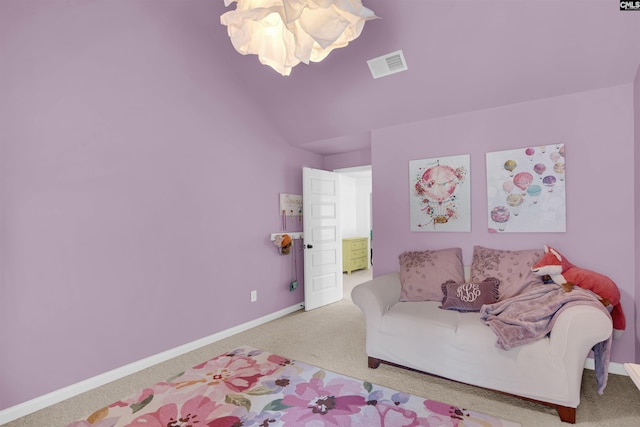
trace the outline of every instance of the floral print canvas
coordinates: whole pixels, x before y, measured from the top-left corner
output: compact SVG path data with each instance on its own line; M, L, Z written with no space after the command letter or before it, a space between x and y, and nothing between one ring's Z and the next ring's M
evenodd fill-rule
M212 427L341 426L376 427L422 426L513 427L521 425L477 412L399 392L249 347L242 347L212 359L174 377L96 411L85 419L73 422L66 427Z

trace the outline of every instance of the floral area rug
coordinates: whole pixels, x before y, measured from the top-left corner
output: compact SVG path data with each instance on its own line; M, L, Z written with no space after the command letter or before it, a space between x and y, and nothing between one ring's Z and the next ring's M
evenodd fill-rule
M216 357L189 370L97 411L85 419L71 423L66 427L237 427L246 426L265 427L288 426L296 427L351 426L371 427L430 426L488 427L501 426L515 427L521 425L485 414L422 398L344 376L313 366L245 346Z

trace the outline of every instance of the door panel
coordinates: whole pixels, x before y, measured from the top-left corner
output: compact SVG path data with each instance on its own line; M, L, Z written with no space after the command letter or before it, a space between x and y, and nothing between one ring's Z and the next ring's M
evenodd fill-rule
M343 296L342 269L342 247L338 215L339 189L339 177L336 173L303 167L303 212L304 246L304 270L305 310L311 310L341 300Z

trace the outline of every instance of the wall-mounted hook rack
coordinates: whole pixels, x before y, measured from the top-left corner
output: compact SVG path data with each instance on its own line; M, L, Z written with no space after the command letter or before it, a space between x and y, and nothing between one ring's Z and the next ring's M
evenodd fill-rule
M287 234L293 239L303 239L303 233L301 232L289 232L287 233L273 233L270 235L270 239L271 241L275 241L276 237L280 235Z

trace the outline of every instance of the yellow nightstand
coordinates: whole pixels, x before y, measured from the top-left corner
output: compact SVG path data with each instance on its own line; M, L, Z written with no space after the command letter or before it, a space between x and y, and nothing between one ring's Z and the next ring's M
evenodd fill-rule
M343 270L350 274L353 270L364 269L368 269L368 238L364 237L365 238L347 238L342 240L342 254Z

